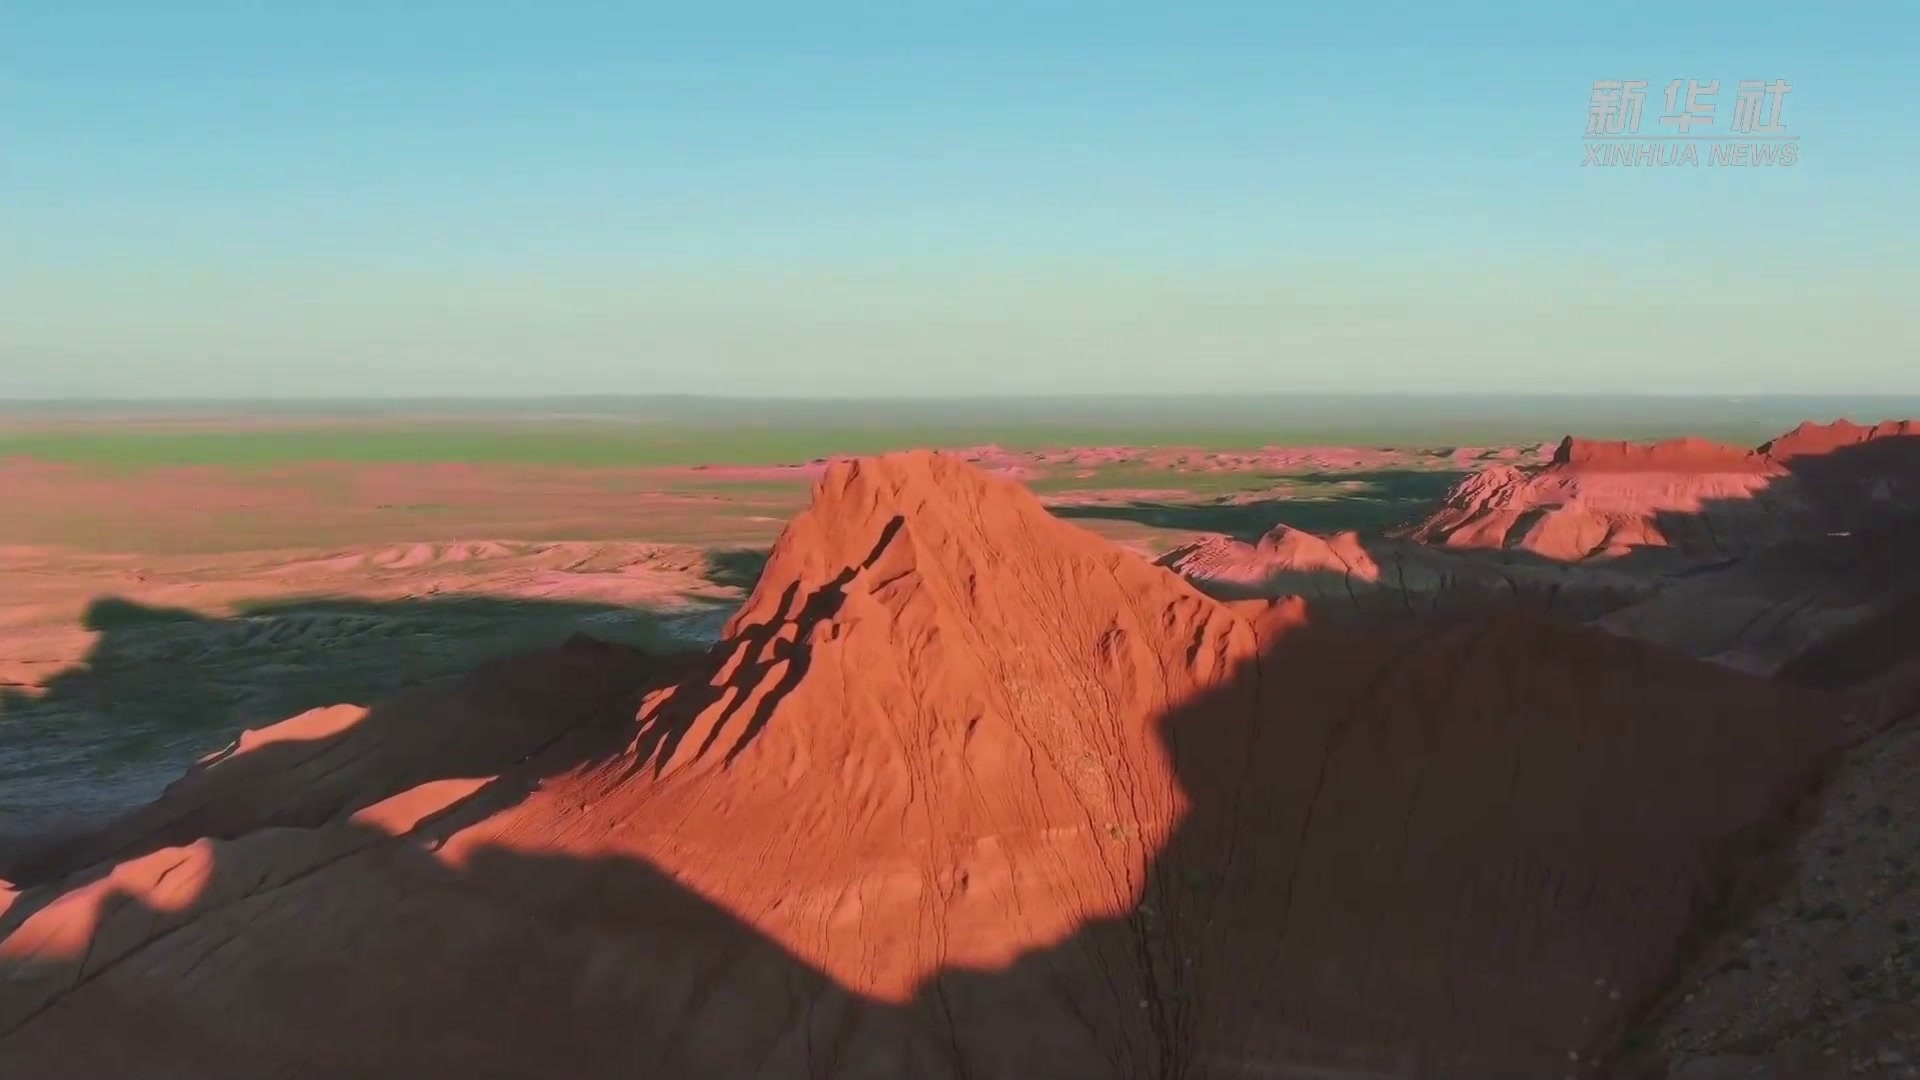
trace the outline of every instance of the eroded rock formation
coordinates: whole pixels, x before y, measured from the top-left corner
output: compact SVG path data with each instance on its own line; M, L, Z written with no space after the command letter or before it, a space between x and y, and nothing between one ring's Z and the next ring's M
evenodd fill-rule
M1591 1074L1821 768L1838 739L1819 692L1782 687L1597 631L1513 611L1328 626L1302 604L1231 604L1050 515L1025 491L941 455L914 453L833 466L776 547L759 585L711 654L680 665L585 645L489 668L439 699L308 718L244 741L143 812L6 893L0 927L0 1075L174 1077L360 1076L993 1077L1347 1076L1525 1078ZM459 745L481 723L484 751Z

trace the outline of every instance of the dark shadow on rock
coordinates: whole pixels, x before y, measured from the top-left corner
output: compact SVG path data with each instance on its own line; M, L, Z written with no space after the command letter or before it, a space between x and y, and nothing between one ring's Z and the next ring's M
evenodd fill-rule
M704 710L730 688L734 696L693 755L702 758L729 727L729 721L750 699L759 702L725 757L729 764L759 734L782 698L797 685L808 669L811 648L806 641L813 626L837 613L845 599L844 589L861 570L870 569L903 527L906 519L897 515L884 528L874 548L859 565L845 567L833 580L801 599L797 581L783 589L773 613L765 620L736 628L732 639L742 646L736 668L724 688L717 683L694 680L667 707L648 719L636 734L630 776L647 767L657 775L673 763L682 741Z
M905 1001L881 1001L844 986L644 859L481 845L450 864L430 854L471 823L519 803L547 777L631 754L633 703L664 679L704 676L713 656L666 663L594 641L491 665L459 685L454 709L380 706L340 732L261 745L207 770L186 809L26 875L59 884L26 893L0 919L0 1073L234 1078L306 1073L355 1076L1188 1077L1268 1075L1515 1079L1605 1052L1737 878L1744 861L1785 829L1787 812L1816 776L1824 742L1816 724L1788 722L1782 692L1628 642L1510 614L1293 630L1154 722L1190 806L1160 850L1133 849L1149 869L1136 902L998 970L938 970ZM84 947L21 937L59 892L89 883L101 896ZM490 776L475 792L436 797L432 782ZM201 835L228 842L160 852ZM152 861L105 867L146 850Z
M716 585L740 589L743 593L750 592L759 579L770 554L769 549L755 548L730 548L707 552L708 579Z
M1858 623L1878 617L1920 590L1920 438L1901 436L1836 448L1823 455L1787 461L1793 511L1754 542L1741 543L1710 525L1752 511L1750 500L1710 502L1691 513L1663 512L1654 519L1661 532L1702 541L1688 564L1673 568L1671 558L1649 548L1610 563L1657 572L1662 589L1646 601L1602 622L1611 629L1682 647L1700 656L1742 656L1768 671ZM1830 657L1808 662L1816 668L1837 663ZM1809 668L1792 675L1797 682Z
M2 870L18 884L58 879L104 862L124 860L201 838L228 840L264 828L311 828L348 819L352 814L397 793L431 782L512 773L524 785L625 744L640 693L699 665L709 655L701 650L661 656L576 634L557 647L488 662L464 677L416 686L384 698L365 710L350 705L305 714L269 729L248 733L179 776L160 797L80 836L27 847ZM486 804L496 806L507 785L495 785Z
M89 606L82 619L84 629L99 633L108 633L175 624L197 624L206 621L206 616L184 609L158 607L145 605L116 596L106 596L96 600Z
M1846 525L1865 524L1875 519L1890 505L1920 503L1920 435L1891 435L1838 447L1827 452L1789 458L1784 464L1790 473L1806 483L1828 514L1847 519Z
M226 744L242 729L266 726L322 705L374 703L413 686L463 675L490 660L558 644L578 632L663 653L699 645L676 634L684 613L605 604L438 595L393 601L317 598L248 605L236 616L212 617L105 596L88 607L83 624L98 636L84 661L56 675L36 690L0 689L0 848L36 843L39 833L62 828L67 814L97 822L101 812L145 802L195 758Z
M1783 664L1776 675L1783 680L1806 686L1837 690L1863 684L1920 655L1920 591L1905 594L1879 614L1816 643ZM1920 529L1911 534L1920 540Z

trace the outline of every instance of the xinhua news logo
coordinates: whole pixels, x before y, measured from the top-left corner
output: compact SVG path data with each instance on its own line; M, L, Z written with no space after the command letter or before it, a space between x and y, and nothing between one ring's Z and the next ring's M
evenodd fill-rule
M1737 85L1724 130L1717 127L1716 100L1722 90L1719 80L1672 79L1666 86L1658 133L1640 133L1648 81L1642 80L1600 80L1593 82L1583 147L1583 166L1757 166L1792 167L1799 162L1799 135L1788 132L1783 115L1791 84L1784 80L1742 80Z

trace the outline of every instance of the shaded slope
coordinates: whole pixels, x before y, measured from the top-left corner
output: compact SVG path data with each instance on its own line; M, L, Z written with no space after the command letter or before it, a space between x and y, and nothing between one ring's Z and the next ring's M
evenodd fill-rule
M0 948L0 1072L168 1075L1156 1076L1328 1075L1511 1078L1585 1073L1665 976L1755 846L1776 832L1832 743L1822 700L1599 633L1514 614L1419 620L1388 628L1313 625L1296 605L1257 610L1213 602L1176 577L1049 516L1028 494L943 456L912 453L834 467L776 547L754 595L698 670L646 694L620 744L588 755L557 744L485 785L421 784L311 828L270 828L146 855L91 883L15 900Z
M1903 597L1873 617L1821 641L1784 663L1776 673L1780 678L1797 684L1832 689L1861 685L1920 655L1920 593Z
M678 599L654 580L659 564L645 563L635 574L628 544L616 572L572 571L612 600L529 599L510 595L518 582L493 578L464 584L509 595L481 596L429 592L410 596L241 598L257 589L356 587L350 580L289 573L281 580L261 562L232 579L210 563L205 590L177 563L165 574L129 568L117 577L93 570L56 587L68 571L58 559L0 566L0 625L27 618L23 625L0 626L0 655L20 656L23 641L45 637L47 646L10 671L0 662L0 869L20 843L48 833L94 827L154 798L185 768L249 728L261 728L318 706L385 701L409 685L464 675L490 660L556 645L577 630L646 647L703 646L713 640L738 597L724 609ZM80 622L58 631L36 617L36 591L53 590L75 599L93 586L128 586L132 594L105 593L74 607ZM196 611L151 603L171 593L203 609Z
M1886 609L1900 598L1920 590L1920 565L1913 557L1920 548L1920 520L1906 514L1856 531L1814 536L1778 544L1730 564L1674 580L1657 595L1599 618L1597 626L1755 672L1773 672L1780 664Z
M1920 839L1920 607L1912 595L1790 659L1779 668L1780 679L1838 690L1853 744L1826 789L1809 827L1797 837L1777 895L1709 944L1687 968L1634 1042L1639 1049L1615 1074L1623 1080L1669 1076L1685 1080L1817 1080L1861 1076L1910 1077L1920 1056L1920 869L1913 856Z
M79 871L99 862L125 859L203 838L228 839L268 827L314 828L421 784L441 779L492 777L569 739L575 742L625 726L643 688L678 672L688 657L655 658L635 649L576 636L560 648L492 662L458 680L416 686L366 708L347 704L312 710L267 728L243 732L231 746L202 760L155 800L80 838L33 851L15 860L10 870L21 881L43 881ZM591 751L584 746L572 751L577 760Z

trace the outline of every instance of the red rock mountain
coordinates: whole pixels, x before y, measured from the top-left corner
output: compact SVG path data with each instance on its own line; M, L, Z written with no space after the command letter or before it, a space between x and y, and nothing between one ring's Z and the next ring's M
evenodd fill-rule
M1389 627L1316 625L1300 605L1228 604L1048 513L1025 491L942 455L911 453L833 466L780 540L757 588L712 653L683 664L586 643L489 667L452 691L295 721L203 766L149 809L0 896L0 1076L331 1076L1006 1077L1422 1076L1490 1079L1592 1074L1837 745L1823 697L1527 613L1410 620Z
M1472 475L1450 493L1443 508L1409 534L1417 541L1452 548L1517 550L1561 562L1636 556L1653 557L1670 566L1737 556L1777 543L1862 526L1895 505L1920 505L1920 426L1911 421L1887 422L1868 428L1842 420L1829 425L1804 424L1751 452L1693 437L1646 444L1565 438L1548 465L1538 468L1500 467Z

